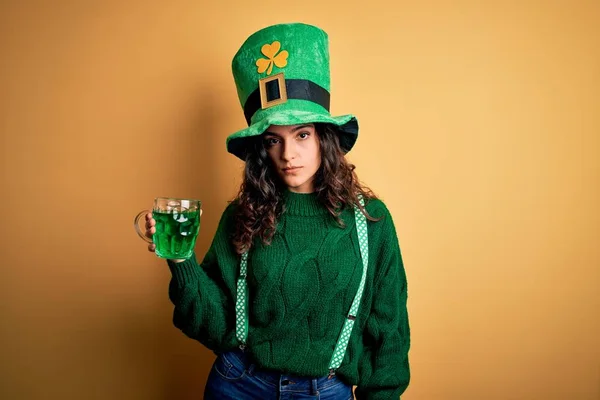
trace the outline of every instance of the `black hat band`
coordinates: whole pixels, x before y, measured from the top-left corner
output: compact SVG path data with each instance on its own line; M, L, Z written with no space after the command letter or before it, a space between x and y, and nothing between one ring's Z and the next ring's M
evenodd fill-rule
M330 105L330 93L325 89L319 85L311 81L302 79L283 79L283 76L273 76L273 77L262 79L259 85L259 88L250 94L244 106L244 114L248 125L250 125L252 116L261 108L266 108L283 103L289 99L297 99L310 101L320 105L329 112ZM285 82L285 87L282 83Z

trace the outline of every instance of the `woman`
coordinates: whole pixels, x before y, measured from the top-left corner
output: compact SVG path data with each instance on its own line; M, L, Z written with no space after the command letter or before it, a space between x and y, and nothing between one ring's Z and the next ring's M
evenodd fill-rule
M409 326L406 308L407 288L404 268L393 221L387 207L358 181L353 167L344 156L354 145L359 130L355 116L332 117L329 113L329 65L327 35L317 27L303 24L284 24L265 28L249 37L234 57L233 71L240 99L249 127L227 137L227 150L245 161L245 175L238 196L224 211L211 246L200 265L194 256L187 260L167 260L172 276L169 293L174 306L174 324L190 337L199 341L218 355L207 381L204 399L302 399L345 400L353 398L352 385L357 399L398 399L409 384ZM147 215L147 236L154 234L155 221Z

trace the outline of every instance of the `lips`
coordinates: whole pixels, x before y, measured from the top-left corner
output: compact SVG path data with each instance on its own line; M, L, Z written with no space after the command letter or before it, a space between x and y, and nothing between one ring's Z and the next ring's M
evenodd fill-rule
M299 167L295 166L293 167L287 167L282 169L283 172L286 173L293 173L298 171L303 167Z

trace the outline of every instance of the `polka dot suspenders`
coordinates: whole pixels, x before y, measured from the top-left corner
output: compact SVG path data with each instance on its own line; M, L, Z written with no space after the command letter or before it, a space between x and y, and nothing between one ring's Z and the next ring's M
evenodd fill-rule
M329 377L333 376L343 361L364 290L365 283L368 265L368 239L366 219L364 215L355 204L354 210L360 250L363 263L363 269L360 284L349 311L339 336L330 361L329 370ZM245 349L248 335L248 308L247 267L248 253L246 252L241 255L240 270L240 274L237 281L237 290L235 310L236 310L236 338L240 344L240 348ZM360 204L364 207L363 197L359 197Z

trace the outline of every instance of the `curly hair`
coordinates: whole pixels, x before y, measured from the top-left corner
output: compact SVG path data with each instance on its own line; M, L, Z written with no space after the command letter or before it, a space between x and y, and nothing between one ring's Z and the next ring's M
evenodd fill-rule
M236 199L235 227L232 240L235 248L239 255L250 249L255 238L260 238L265 244L269 244L275 232L277 221L285 210L283 198L286 187L273 169L261 135L249 139L250 143L245 162L244 178ZM359 194L366 201L377 198L370 189L360 183L355 172L355 166L347 161L340 145L337 129L333 124L315 124L321 152L321 164L315 175L314 187L317 198L327 209L340 226L345 226L339 214L346 208L357 205L369 220L376 221L359 202Z

